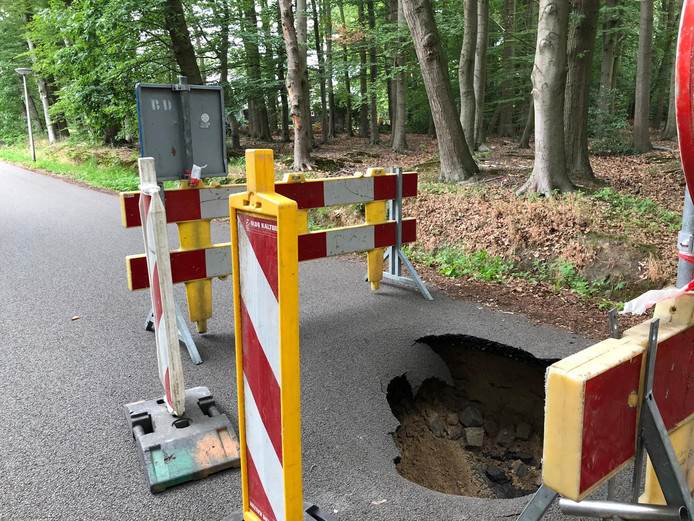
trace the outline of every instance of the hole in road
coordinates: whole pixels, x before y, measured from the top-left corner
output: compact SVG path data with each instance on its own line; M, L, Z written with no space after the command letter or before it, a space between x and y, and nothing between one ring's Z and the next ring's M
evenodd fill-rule
M173 422L173 426L179 429L185 428L190 426L192 422L189 418L187 418L183 417L178 419Z
M486 498L514 498L534 492L541 483L541 464L544 408L544 377L546 369L555 360L540 360L524 351L505 345L465 335L425 336L418 341L430 346L448 366L454 385L449 384L436 377L426 378L415 392L405 374L395 378L388 384L387 399L393 413L400 423L393 437L401 455L393 461L402 476L425 487L445 493Z

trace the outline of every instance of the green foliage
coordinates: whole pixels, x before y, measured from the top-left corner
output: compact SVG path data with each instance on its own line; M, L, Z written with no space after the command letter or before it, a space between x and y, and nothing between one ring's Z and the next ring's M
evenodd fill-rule
M21 66L29 66L29 59L22 55L25 51L24 42L21 31L21 22L17 13L9 11L0 7L0 60L0 144L13 144L25 139L27 134L26 121L24 114L22 86L21 80L14 69ZM29 89L33 88L33 82L29 81Z
M478 280L490 282L501 282L512 274L514 264L500 257L491 255L483 249L470 253L459 247L449 246L433 252L427 252L409 249L409 253L415 261L420 262L431 267L435 267L439 273L447 277L457 278L466 276Z
M109 166L99 164L94 158L82 163L73 163L49 157L47 149L37 149L37 162L33 163L26 147L1 147L0 152L0 159L32 168L36 168L85 183L91 186L116 191L126 191L137 190L139 184L137 175L134 169L115 165Z
M78 0L68 5L53 1L48 8L36 11L32 22L27 25L28 37L34 41L37 60L34 67L37 74L54 79L59 89L57 102L53 108L54 113L62 113L77 129L82 129L96 141L111 143L131 139L137 134L137 128L133 89L137 82L165 81L169 78L172 68L168 50L161 42L163 33L159 28L163 2L159 0L123 0L116 2L108 0Z
M626 96L616 89L604 95L608 98L604 101L610 110L603 110L597 101L589 105L588 130L589 137L593 138L591 144L591 153L598 155L630 155L635 153L628 130L626 115Z
M655 219L666 225L670 231L676 232L679 228L681 219L680 215L659 205L650 198L642 198L630 195L619 193L610 187L606 187L592 194L591 197L597 200L605 202L610 205L615 216L634 224L647 224L648 219Z
M513 284L514 280L522 279L533 284L545 284L554 291L569 290L584 299L592 299L601 307L614 307L615 302L611 299L625 288L625 283L621 281L597 280L588 280L577 270L574 264L564 258L557 258L550 260L536 260L532 262L530 269L523 270L513 261L491 254L484 250L470 252L459 246L447 246L434 251L425 251L416 247L406 246L405 251L414 262L434 268L441 275L452 278L468 277L474 280L489 282Z

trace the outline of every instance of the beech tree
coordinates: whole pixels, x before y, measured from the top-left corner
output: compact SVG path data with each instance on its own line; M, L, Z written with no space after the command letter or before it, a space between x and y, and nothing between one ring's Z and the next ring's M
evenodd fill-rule
M594 179L595 177L590 163L588 145L588 114L593 52L597 30L598 0L573 0L573 21L571 25L568 38L567 57L568 64L565 94L564 117L564 130L566 163L568 174L572 179Z
M295 67L286 51L280 5L272 0L93 0L85 1L7 0L0 3L0 112L0 141L10 143L22 137L22 105L14 100L19 86L13 69L22 64L34 68L28 94L38 110L37 135L53 140L69 126L76 136L88 135L109 144L135 144L138 132L131 87L137 82L167 83L184 73L191 81L223 84L232 151L247 145L243 141L290 140L290 115L309 134L308 151L313 146L312 123L319 120L324 141L340 131L376 141L382 129L391 129L389 146L402 153L410 137L406 132L438 134L444 178L461 178L476 171L469 150L501 135L520 140L521 146L530 146L536 115L549 109L536 103L531 74L536 58L537 0L463 0L455 5L438 0L408 1L416 6L420 39L400 31L399 26L410 26L404 9L398 22L398 2L389 0L297 0L292 12L303 80L294 79L299 97L292 102L286 86L290 81L288 67ZM576 15L569 17L565 88L551 88L562 99L564 156L569 180L591 176L587 138L595 151L618 152L629 146L633 108L650 97L651 128L655 129L669 115L663 135L670 138L675 132L671 82L677 15L681 0L652 1L652 58L637 60L637 40L634 29L640 4L621 0L565 0ZM635 104L637 61L653 66L650 86L642 88ZM303 144L299 148L298 169L311 165ZM415 43L420 72L414 73L410 47ZM430 9L444 22L435 28L433 14L422 18L422 8ZM599 35L601 53L593 52L596 30ZM648 130L636 116L634 129ZM600 75L591 80L591 62ZM542 69L541 74L554 78L555 72ZM298 99L300 115L290 107ZM450 80L460 80L452 90Z
M637 62L633 134L633 146L639 152L646 152L652 149L650 138L650 75L652 44L653 20L653 0L641 0L640 7L639 40Z
M464 0L464 28L463 41L460 54L459 70L460 116L461 125L469 148L475 149L475 114L476 108L474 82L474 76L478 21L477 12L477 0Z
M479 169L473 158L467 145L454 102L437 29L430 0L403 0L403 10L413 41L436 130L440 160L440 179L448 181L461 181L478 173Z
M535 114L535 159L531 175L525 184L519 189L518 193L535 192L550 196L553 190L570 191L575 189L567 174L564 149L564 98L566 79L566 59L569 7L567 0L539 0L539 16L535 60L531 77L532 79Z
M475 111L474 138L474 149L481 149L485 141L484 116L487 76L487 57L488 37L489 15L489 0L478 0L477 5L477 38L475 49L474 82Z
M293 17L291 0L279 0L283 35L285 43L287 58L287 89L290 100L290 112L293 124L294 136L294 154L293 167L294 171L312 170L310 154L310 136L307 128L310 124L310 119L305 118L304 104L306 100L302 99L308 89L306 72L305 70Z
M611 96L615 81L615 69L618 45L622 37L618 30L619 23L618 0L605 0L604 9L602 55L600 74L599 99L599 108L603 114L610 111L611 103Z
M404 53L402 48L403 44L399 36L397 41L398 46L395 57L394 63L396 70L394 83L395 95L395 104L393 113L392 146L393 151L401 153L407 149L406 134L406 120L407 116L406 109L406 81L404 67ZM401 34L406 25L403 8L402 0L397 0L397 22L399 35Z
M182 74L186 76L190 84L202 84L203 80L191 40L181 0L166 0L164 11L164 19L171 41L171 49Z
M498 134L502 136L513 136L514 131L513 124L513 104L511 100L512 96L512 72L514 68L514 44L513 33L515 28L516 12L516 0L504 0L503 9L503 28L502 67L505 72L502 77L500 88L500 94L502 102L498 106Z

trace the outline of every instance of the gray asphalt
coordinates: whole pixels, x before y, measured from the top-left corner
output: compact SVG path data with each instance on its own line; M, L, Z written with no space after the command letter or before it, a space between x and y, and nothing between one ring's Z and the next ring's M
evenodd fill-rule
M240 508L240 477L238 471L229 471L155 495L149 493L122 408L125 403L160 396L153 337L141 327L149 307L147 292L129 293L125 282L124 255L143 251L140 230L121 229L117 197L0 163L0 412L0 520L95 520L108 519L217 520ZM392 461L398 454L390 434L398 425L387 404L385 390L390 378L408 372L412 381L448 371L439 358L415 339L428 334L458 333L478 336L516 346L542 357L562 357L588 344L583 338L552 328L535 326L522 316L492 311L474 303L454 301L435 291L435 302L426 302L412 292L388 287L373 295L363 281L364 265L345 259L308 262L301 266L301 343L304 489L306 498L336 515L337 520L512 519L529 499L485 500L438 494L408 481L398 474ZM230 282L214 282L215 315L209 324L210 334L195 337L205 363L196 367L185 358L186 386L206 385L236 424L235 386ZM228 240L228 226L214 224L215 239ZM547 519L560 519L555 511Z

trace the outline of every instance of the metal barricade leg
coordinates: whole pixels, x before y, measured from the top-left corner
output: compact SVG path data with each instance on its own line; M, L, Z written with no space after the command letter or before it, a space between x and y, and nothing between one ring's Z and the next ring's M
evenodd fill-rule
M179 340L185 345L192 362L197 365L202 364L202 359L192 337L191 333L178 305L176 307L176 320Z

